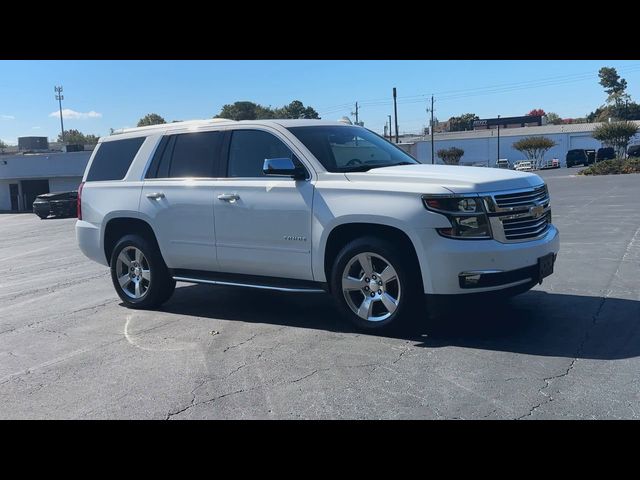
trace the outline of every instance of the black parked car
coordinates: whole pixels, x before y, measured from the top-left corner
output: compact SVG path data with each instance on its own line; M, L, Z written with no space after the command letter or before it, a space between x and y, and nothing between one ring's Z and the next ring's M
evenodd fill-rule
M77 214L77 191L73 191L69 192L59 192L43 194L36 197L35 201L33 203L33 213L42 219L46 218L51 215L58 217L75 217Z
M627 153L628 157L640 158L640 144L635 144L637 145L632 145L628 147Z
M582 165L587 166L595 162L596 151L592 149L572 149L567 152L566 157L566 163L567 169L575 165Z
M616 157L615 151L614 148L610 147L605 147L603 148L599 148L597 151L596 158L597 162L610 159L615 159Z

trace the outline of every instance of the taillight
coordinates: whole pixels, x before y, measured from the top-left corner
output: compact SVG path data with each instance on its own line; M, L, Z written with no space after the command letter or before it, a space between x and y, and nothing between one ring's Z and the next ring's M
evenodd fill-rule
M77 216L78 220L82 220L82 208L81 199L84 182L81 182L78 189L77 202Z

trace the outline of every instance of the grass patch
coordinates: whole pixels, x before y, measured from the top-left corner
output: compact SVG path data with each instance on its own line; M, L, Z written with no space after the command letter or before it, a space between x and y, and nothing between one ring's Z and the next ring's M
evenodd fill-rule
M626 159L615 159L602 161L594 164L578 172L579 175L604 175L621 174L640 173L640 158L630 158Z

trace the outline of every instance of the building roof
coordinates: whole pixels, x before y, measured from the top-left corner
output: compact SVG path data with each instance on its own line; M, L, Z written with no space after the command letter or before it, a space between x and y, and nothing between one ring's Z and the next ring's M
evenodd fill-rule
M92 152L90 151L82 151L80 152L69 152L11 155L4 155L0 157L0 180L15 179L40 178L63 177L75 177L82 176Z
M500 137L518 136L539 135L548 135L566 133L584 133L592 132L597 126L602 125L602 121L597 123L581 123L557 125L550 125L510 128L504 128L500 129ZM450 132L437 133L433 136L435 140L454 140L480 138L497 137L497 129L481 129L481 130ZM405 137L403 142L409 142L428 141L431 137L428 135L423 136ZM631 121L640 127L640 120Z

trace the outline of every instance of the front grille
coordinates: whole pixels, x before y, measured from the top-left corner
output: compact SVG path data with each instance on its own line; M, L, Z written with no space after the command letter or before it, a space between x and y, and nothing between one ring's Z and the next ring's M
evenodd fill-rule
M548 190L546 185L541 186L528 191L495 195L494 197L496 204L499 208L504 208L525 207L534 204L544 203L549 200Z
M541 186L518 192L498 193L493 195L493 201L489 208L491 224L495 239L504 242L519 242L538 238L545 234L550 227L551 220L550 200L546 184Z
M551 222L551 212L547 211L543 216L535 218L529 216L512 219L501 219L505 237L508 240L521 240L540 236L548 229Z

